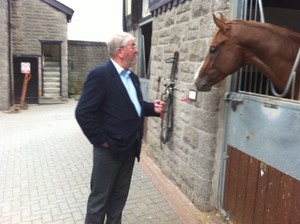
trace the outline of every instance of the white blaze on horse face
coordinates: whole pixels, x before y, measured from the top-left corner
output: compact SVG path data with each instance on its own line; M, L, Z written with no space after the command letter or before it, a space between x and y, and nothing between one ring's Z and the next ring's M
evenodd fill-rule
M202 61L194 76L194 81L196 81L198 77L200 71L203 65L204 61Z

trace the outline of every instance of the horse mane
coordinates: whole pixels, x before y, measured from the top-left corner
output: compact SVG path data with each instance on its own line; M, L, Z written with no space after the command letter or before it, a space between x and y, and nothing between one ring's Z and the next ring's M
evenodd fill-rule
M285 27L284 27L269 23L265 23L259 22L252 20L247 21L247 20L226 20L221 19L227 24L237 25L241 25L248 26L260 29L264 29L269 31L280 36L285 37L283 38L288 37L292 39L300 44L300 33L296 32Z

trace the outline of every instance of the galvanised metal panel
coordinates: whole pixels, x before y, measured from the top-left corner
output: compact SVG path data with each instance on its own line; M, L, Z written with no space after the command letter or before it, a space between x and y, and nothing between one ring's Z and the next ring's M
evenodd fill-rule
M227 144L230 145L263 162L300 181L300 102L280 99L273 97L263 96L259 96L252 94L230 92L226 97L230 104L228 116L228 130L226 134Z

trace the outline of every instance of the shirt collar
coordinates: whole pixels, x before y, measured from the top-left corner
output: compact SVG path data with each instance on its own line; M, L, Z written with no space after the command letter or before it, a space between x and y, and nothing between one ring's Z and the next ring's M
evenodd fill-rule
M112 59L111 60L117 71L120 76L121 74L121 72L126 69L123 68L116 62ZM126 70L126 71L128 75L132 72L130 70Z

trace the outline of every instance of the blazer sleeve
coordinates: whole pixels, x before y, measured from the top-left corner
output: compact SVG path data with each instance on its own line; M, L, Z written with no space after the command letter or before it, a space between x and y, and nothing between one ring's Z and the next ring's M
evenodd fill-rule
M103 129L103 125L99 124L98 114L100 106L103 102L105 95L105 82L102 74L103 72L100 67L98 67L90 72L84 84L82 93L76 108L75 111L75 116L77 121L83 132L90 142L94 145L101 145L106 141L107 135Z
M154 110L154 103L152 102L148 102L144 101L143 103L143 107L145 116L152 116L159 117L160 115L160 113L156 113Z

